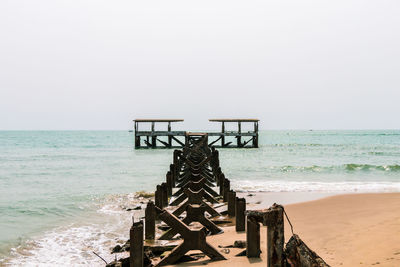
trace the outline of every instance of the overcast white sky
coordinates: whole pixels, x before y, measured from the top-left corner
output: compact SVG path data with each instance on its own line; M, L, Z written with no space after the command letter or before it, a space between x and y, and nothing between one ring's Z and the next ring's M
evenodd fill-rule
M256 117L261 119L261 129L349 129L400 128L400 2L383 0L287 1L232 1L206 0L198 1L182 0L143 1L63 0L0 0L0 129L130 129L135 117L185 118L186 129L200 129L209 127L208 119L215 117Z

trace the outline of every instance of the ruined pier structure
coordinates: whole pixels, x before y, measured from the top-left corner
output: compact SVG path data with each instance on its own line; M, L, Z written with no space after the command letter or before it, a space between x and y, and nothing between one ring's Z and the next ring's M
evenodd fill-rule
M222 221L234 224L237 232L246 231L246 249L240 255L250 257L260 257L260 222L267 227L267 266L271 267L296 266L329 266L304 244L297 235L293 235L286 247L284 243L284 210L282 206L274 204L270 209L261 211L246 211L246 199L237 197L236 192L230 188L230 180L226 178L220 167L218 150L208 145L207 133L192 133L186 135L187 141L182 150L173 150L173 162L169 167L164 182L156 186L154 202L150 200L146 206L144 220L134 221L130 230L130 249L129 266L133 267L154 266L163 266L177 263L188 252L194 250L200 250L212 260L225 260L224 256L206 240L208 235L222 234L224 229L217 225ZM165 249L162 255L155 255L155 251L152 247L168 240L176 240L177 236L181 240L180 244ZM118 266L123 261L108 266ZM164 252L171 249L170 253Z
M172 131L172 123L183 122L183 119L135 119L134 122L135 146L136 149L143 148L184 148L189 139L190 132L186 131ZM259 143L258 128L259 119L210 119L209 122L217 122L221 123L221 132L207 132L208 140L208 145L218 148L258 148ZM166 129L161 130L155 129L158 124L167 124ZM252 128L245 131L242 126L248 126L252 124ZM229 130L228 126L237 126L236 130ZM146 130L143 129L144 126L148 126Z

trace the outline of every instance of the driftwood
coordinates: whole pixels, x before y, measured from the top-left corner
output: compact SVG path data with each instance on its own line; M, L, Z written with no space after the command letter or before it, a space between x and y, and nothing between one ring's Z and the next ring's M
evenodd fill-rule
M294 234L290 239L286 245L285 253L287 258L288 265L292 267L329 267L329 265L320 257L305 244L298 236Z

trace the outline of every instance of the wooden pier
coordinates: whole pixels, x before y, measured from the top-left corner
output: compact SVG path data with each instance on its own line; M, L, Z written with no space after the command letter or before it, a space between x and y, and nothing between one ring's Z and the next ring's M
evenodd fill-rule
M182 122L184 119L134 119L135 127L135 149L144 148L181 148L185 145L185 141L186 131L172 131L171 123L176 122ZM161 131L156 131L155 128L156 123L167 124L167 130ZM138 126L144 124L151 124L151 130L140 130Z
M216 136L217 139L208 144L215 147L224 148L230 148L228 147L237 148L246 148L244 147L258 148L258 119L209 119L210 122L221 122L221 132L212 132L208 133L208 136ZM242 131L242 123L253 123L253 131ZM226 124L237 124L237 130L231 131L226 131ZM220 145L214 145L219 144Z
M261 262L264 266L273 267L299 266L330 267L293 232L293 227L283 206L274 203L269 209L259 210L246 210L246 199L237 197L237 192L231 188L230 180L226 178L221 168L218 149L209 146L207 133L191 133L187 134L186 145L180 150L174 150L172 163L167 170L164 182L156 186L154 197L148 200L143 216L143 211L134 211L132 218L140 218L138 222L133 219L129 234L129 239L122 246L118 244L112 249L112 253L122 253L129 250L127 257L117 259L113 262L107 263L106 267L160 267L168 265L176 265L183 262L192 261L185 266L202 266L212 261L226 261L220 266L251 266L251 263ZM291 228L292 235L285 247L284 224L285 217ZM237 257L248 257L239 265L235 263ZM212 238L220 235L225 235L229 230L231 234L223 238ZM261 225L267 228L262 238ZM265 257L260 254L263 249Z
M209 119L210 122L221 122L221 132L213 132L195 133L184 131L172 131L171 124L174 122L183 122L183 119L135 119L134 122L135 145L135 149L144 148L183 148L188 141L196 136L207 136L208 145L219 148L258 148L259 144L258 139L258 119ZM249 123L253 124L252 130L246 131L242 131L242 124L247 124ZM167 129L161 131L156 129L156 123L167 124ZM226 124L233 124L238 126L235 130L226 130ZM146 130L142 130L138 125L150 124L150 129Z

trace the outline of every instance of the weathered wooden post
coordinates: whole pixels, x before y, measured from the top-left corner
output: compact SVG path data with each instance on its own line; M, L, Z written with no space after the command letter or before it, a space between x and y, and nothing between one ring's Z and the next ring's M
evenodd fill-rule
M175 149L173 153L173 163L174 165L178 164L179 156L181 152L182 151L180 151L176 149Z
M168 122L168 146L171 147L172 145L172 135L170 135L171 131L171 122Z
M258 123L256 120L254 123L254 128L255 136L253 138L253 146L254 148L258 148Z
M219 188L220 186L219 190L220 188L219 192L220 196L223 196L223 189L224 191L223 185L225 180L225 176L224 173L221 173L219 177Z
M151 201L150 200L147 204L145 211L145 239L154 239L155 237L155 223L156 215L155 206L153 202Z
M222 122L222 125L221 134L222 132L221 137L221 147L224 147L225 145L225 122Z
M143 240L143 221L141 220L138 222L134 222L131 228L130 229L130 258L129 256L130 267L143 267L143 257L144 253Z
M158 208L162 209L163 208L162 199L162 194L161 185L157 185L156 187L155 198L155 204Z
M228 201L228 193L230 190L230 181L229 179L225 179L223 183L223 201L226 202Z
M247 217L247 228L246 235L247 243L246 256L249 258L254 257L258 258L260 255L260 226L258 222L253 218L249 217Z
M172 180L172 186L175 187L177 178L178 178L176 173L175 168L176 165L172 164L170 164L170 169Z
M215 179L218 187L219 186L220 186L221 175L223 174L220 167L216 168L216 169L214 173L215 175Z
M236 226L235 224L236 231L245 231L245 221L246 202L245 198L240 198L236 197L235 213L236 219Z
M172 194L172 187L173 189L172 182L172 178L171 173L169 170L166 175L166 179L167 189L168 196L171 196Z
M162 183L160 189L161 187L161 199L162 205L163 207L167 207L168 205L168 192L167 185L166 183Z
M274 204L269 210L267 215L264 220L266 220L265 224L267 225L267 249L268 267L284 267L284 257L283 253L284 247L284 226L283 207L280 205Z
M238 131L239 135L237 137L237 147L242 147L241 138L241 123L242 122L238 121Z
M285 253L287 260L290 261L291 266L311 266L326 267L330 267L324 260L313 251L295 234L294 234L287 243Z
M264 226L267 226L267 255L268 267L284 267L284 226L283 213L284 211L283 206L277 204L273 204L269 209L260 211L247 211L248 224L247 224L248 228L251 224L249 224L249 218L257 222L262 222ZM312 266L310 265L303 265L306 266ZM249 228L247 230L249 233Z
M152 137L151 135L152 143L152 148L156 148L157 144L156 145L157 138L158 137L154 135L155 129L155 122L153 122L151 123L151 127Z
M232 190L231 189L228 193L228 216L235 216L235 212L236 198L236 192Z

